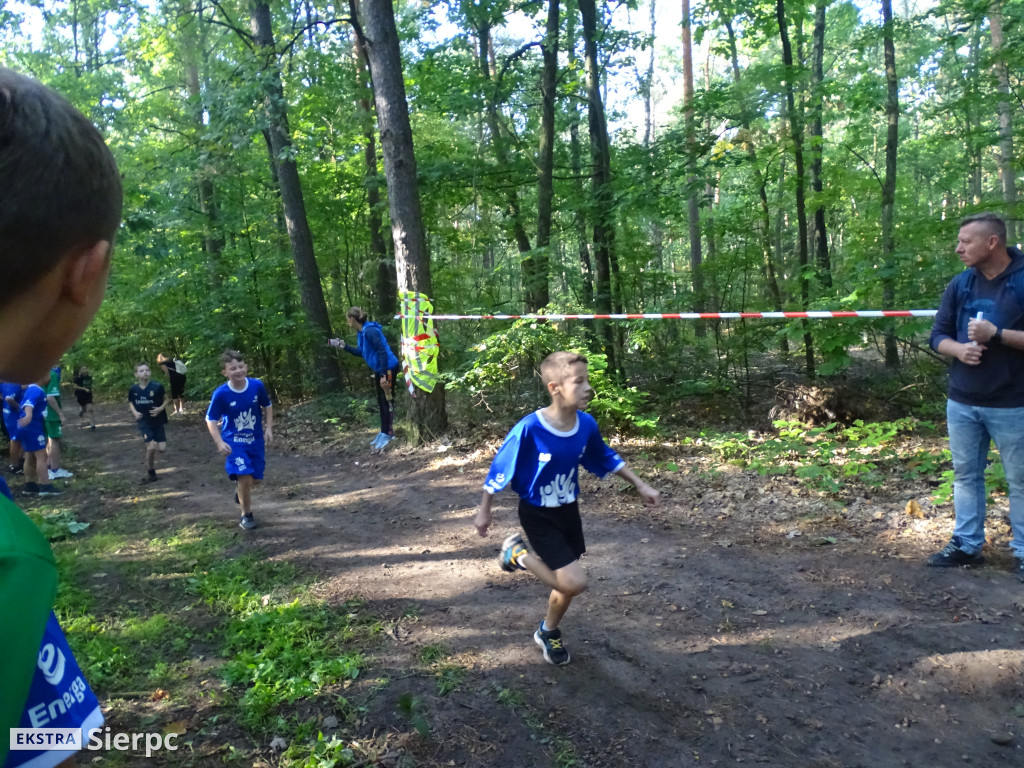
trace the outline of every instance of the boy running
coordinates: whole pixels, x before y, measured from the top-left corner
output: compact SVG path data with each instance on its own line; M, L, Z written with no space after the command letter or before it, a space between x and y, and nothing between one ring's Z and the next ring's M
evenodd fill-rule
M247 378L248 368L241 353L234 350L227 350L221 355L222 373L228 380L214 391L206 416L206 424L219 452L226 457L225 466L229 479L236 482L235 500L241 508L240 527L247 530L258 527L251 510L251 495L253 486L262 482L265 466L265 443L271 443L273 435L273 410L271 401L262 380Z
M158 479L155 467L155 460L157 452L163 453L166 449L166 439L165 426L168 420L166 412L167 402L163 386L158 382L151 381L151 370L147 363L138 363L135 368L135 376L137 383L130 388L128 394L129 407L145 443L147 475L142 482L153 482Z
M551 590L546 616L533 636L547 662L564 666L571 658L562 642L559 624L574 597L587 590L587 578L578 558L586 551L578 505L578 470L580 465L601 478L611 472L633 484L646 504L655 506L660 494L628 469L621 457L603 441L594 418L582 412L595 394L589 383L586 357L565 351L552 353L541 363L541 375L552 404L525 417L512 429L493 460L474 522L480 536L486 536L492 521L491 496L510 484L519 495L519 519L531 547L528 551L520 534L513 534L504 541L499 561L503 571L528 570Z

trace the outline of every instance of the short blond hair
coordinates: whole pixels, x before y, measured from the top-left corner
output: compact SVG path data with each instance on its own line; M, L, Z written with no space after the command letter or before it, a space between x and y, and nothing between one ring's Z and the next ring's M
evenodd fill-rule
M545 386L553 382L559 382L569 375L572 366L578 363L588 365L588 359L580 354L566 351L557 351L547 356L540 365L541 379Z

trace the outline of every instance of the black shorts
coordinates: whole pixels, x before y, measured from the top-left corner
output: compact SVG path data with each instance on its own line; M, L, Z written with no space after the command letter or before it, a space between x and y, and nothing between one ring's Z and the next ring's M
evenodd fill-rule
M93 395L91 391L76 391L75 396L78 403L82 407L93 402Z
M168 375L170 388L170 397L173 399L179 399L183 397L186 383L186 374L179 374L175 371L169 371Z
M137 422L137 426L146 444L151 442L162 443L166 443L165 426L163 423L157 424L151 424L141 419Z
M528 550L539 557L551 570L557 570L578 560L586 550L578 504L578 500L558 507L537 507L524 500L520 499L518 511L521 524L529 543Z

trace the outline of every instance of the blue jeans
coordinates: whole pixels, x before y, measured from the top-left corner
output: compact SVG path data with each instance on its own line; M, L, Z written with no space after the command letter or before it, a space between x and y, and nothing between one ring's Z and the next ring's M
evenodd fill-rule
M1024 408L1001 408L970 406L951 400L947 400L947 423L954 468L954 502L956 521L953 536L962 550L971 554L979 553L985 540L984 528L986 495L984 477L990 441L994 440L1004 468L1009 488L1009 512L1012 534L1010 546L1016 557L1024 559Z

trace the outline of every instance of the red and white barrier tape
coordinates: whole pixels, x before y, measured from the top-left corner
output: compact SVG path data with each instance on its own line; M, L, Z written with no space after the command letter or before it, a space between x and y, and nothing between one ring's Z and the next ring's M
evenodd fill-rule
M519 315L501 314L473 315L439 314L422 315L422 319L445 320L545 320L552 321L601 319L618 320L677 319L686 320L709 319L788 319L795 318L818 319L841 318L922 317L935 317L937 310L860 310L856 311L821 311L682 313L608 314L527 314ZM394 319L401 319L402 315L396 315Z

